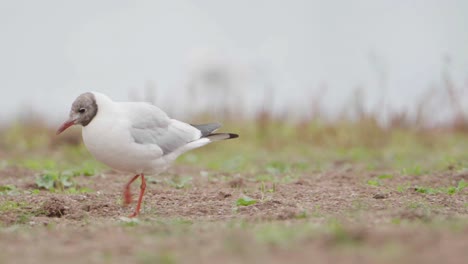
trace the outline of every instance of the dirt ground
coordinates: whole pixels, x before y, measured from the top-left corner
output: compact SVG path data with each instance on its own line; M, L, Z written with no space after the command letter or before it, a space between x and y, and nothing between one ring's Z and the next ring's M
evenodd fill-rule
M15 185L17 193L0 195L0 263L221 263L294 263L396 263L464 263L468 257L468 187L455 194L441 192L425 193L417 190L418 186L437 188L455 185L462 180L468 181L468 172L447 172L429 175L407 176L391 171L368 171L340 164L326 172L305 173L292 179L281 174L273 180L260 181L255 175L208 172L178 164L165 174L149 178L142 213L138 220L125 218L134 210L135 202L129 207L122 207L122 188L131 176L110 171L90 177L76 176L77 185L92 190L88 193L74 194L38 190L35 184L36 172L16 167L7 167L0 171L0 185ZM237 205L235 201L245 196L255 199L258 203L248 206ZM393 177L379 180L379 184L369 184L369 180L387 174ZM132 187L135 201L139 190L138 180ZM179 174L191 176L184 184L180 184Z

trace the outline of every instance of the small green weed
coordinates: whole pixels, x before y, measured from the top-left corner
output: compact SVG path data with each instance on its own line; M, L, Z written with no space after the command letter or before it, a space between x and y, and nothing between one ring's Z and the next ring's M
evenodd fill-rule
M441 187L437 188L423 187L419 186L414 189L416 191L420 193L427 194L432 194L445 193L451 195L453 195L464 190L467 186L468 188L468 183L463 180L463 179L458 182L457 186Z
M256 240L262 243L280 246L286 247L290 245L293 241L298 241L306 237L314 235L315 233L312 226L309 224L304 222L303 224L298 225L294 228L289 228L286 226L275 223L262 224L256 228L255 233Z
M307 219L308 217L308 215L306 211L302 211L302 212L296 215L295 214L295 219Z
M6 201L2 203L0 203L0 213L13 212L15 213L16 217L15 221L13 222L16 224L24 224L30 221L30 220L33 215L33 214L30 210L30 204L23 202L10 201Z
M244 196L242 197L238 199L237 198L236 205L239 206L249 206L257 203L258 202L254 199L247 196Z
M302 172L307 170L308 168L309 170L310 165L309 163L303 162L296 162L298 163L294 163L292 166L294 170L295 171Z
M0 204L0 212L18 211L19 210L27 206L28 204L24 202L6 201Z
M72 179L74 173L66 172L53 171L49 171L44 173L36 178L36 184L39 188L43 188L48 190L51 191L55 191L55 189L57 189L64 192L65 188L73 187L74 183Z
M271 187L267 186L264 182L261 182L260 189L259 187L260 191L260 192L265 193L272 193L276 192L276 184L274 183L271 184Z
M417 192L425 194L433 194L438 193L438 190L433 188L425 187L415 187L414 191L415 190Z
M272 182L276 181L276 179L273 175L269 174L260 174L255 176L255 180L258 182Z
M26 168L33 170L39 171L40 170L52 170L57 168L57 165L55 161L51 159L26 159L20 164Z
M178 263L173 253L169 252L162 252L158 253L143 251L145 252L139 252L137 256L138 258L138 263L142 263L144 264L149 263L172 264Z
M468 187L468 182L465 182L463 179L459 181L456 189L457 191L461 191L466 188Z
M315 205L313 210L311 214L311 216L316 217L322 217L323 215L323 213L322 213L320 205Z
M350 232L346 229L344 227L339 221L335 219L331 219L328 223L328 232L331 237L332 241L333 241L338 245L350 245L358 243L360 238L355 234Z
M95 175L97 170L95 164L93 164L89 162L85 162L81 167L73 170L73 175L76 176L82 175L85 176L91 176Z
M367 181L367 184L371 186L375 186L375 187L383 185L383 181L388 179L392 179L393 177L393 175L389 174L381 174L374 177L374 178Z
M405 168L402 170L402 174L406 175L410 175L419 176L425 174L427 171L423 169L420 165L416 165L412 167Z
M401 193L402 193L408 190L411 186L411 184L410 183L406 183L403 185L398 185L397 187L397 191Z
M78 194L93 193L94 191L92 189L85 187L78 188L74 187L72 187L65 190L65 193L72 194Z
M127 227L132 227L136 226L140 224L140 220L137 218L120 217L121 225Z
M290 174L286 175L285 176L280 178L280 183L282 183L286 184L294 182L298 180L298 176L294 175L288 175Z
M284 162L278 161L274 161L267 164L266 169L267 172L273 174L279 174L288 172L291 170L291 166L288 164Z
M377 178L382 180L387 179L392 179L393 177L393 175L389 174L380 174L382 175L378 175Z
M192 177L173 177L175 178L167 179L165 181L168 185L177 189L181 189L188 188L191 186L192 181Z
M12 185L0 185L0 195L18 195L20 193L16 186Z
M26 212L27 213L22 213L18 215L17 215L15 223L18 224L24 224L28 223L31 219L31 218L33 215L33 214Z
M381 182L377 179L371 179L367 181L367 184L371 186L375 186L376 187L381 185Z
M245 167L246 161L245 157L243 156L238 155L228 159L221 164L221 168L224 170L231 171L240 171ZM212 168L219 168L219 163L217 164L210 164Z

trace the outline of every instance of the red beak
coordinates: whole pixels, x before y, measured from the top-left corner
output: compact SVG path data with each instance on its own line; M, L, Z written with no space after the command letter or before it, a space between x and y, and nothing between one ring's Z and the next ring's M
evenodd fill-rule
M71 126L75 124L75 120L68 120L64 122L59 128L56 133L56 135L57 135L61 133L65 130Z

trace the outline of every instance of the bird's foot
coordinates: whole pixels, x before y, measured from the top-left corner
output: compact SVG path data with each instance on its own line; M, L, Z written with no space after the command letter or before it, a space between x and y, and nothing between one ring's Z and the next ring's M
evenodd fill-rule
M130 215L129 214L129 218L133 218L138 216L139 214L140 213L136 211Z

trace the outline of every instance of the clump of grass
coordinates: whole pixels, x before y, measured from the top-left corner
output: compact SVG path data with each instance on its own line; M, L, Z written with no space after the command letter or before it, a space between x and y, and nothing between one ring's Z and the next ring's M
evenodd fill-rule
M452 186L447 188L446 191L449 194L454 194L462 191L466 188L468 187L468 182L465 182L463 179L458 182L457 186Z
M31 218L31 217L35 215L35 212L31 211L32 206L29 203L20 201L5 201L1 203L0 204L0 213L6 213L11 212L15 213L16 217L15 224L24 224L28 222Z

